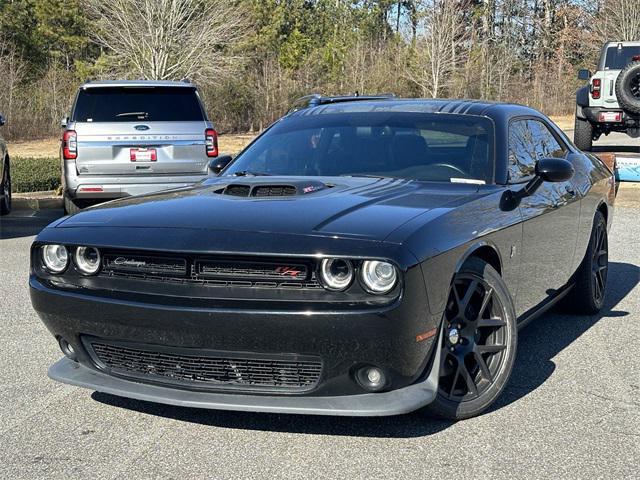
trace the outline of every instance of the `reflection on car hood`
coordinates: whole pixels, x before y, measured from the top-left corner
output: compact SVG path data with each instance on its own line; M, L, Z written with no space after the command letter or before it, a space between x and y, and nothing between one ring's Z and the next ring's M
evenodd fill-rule
M385 178L339 177L306 177L312 187L303 188L305 177L248 177L238 178L220 177L193 188L169 191L116 201L86 210L63 221L58 227L122 227L177 228L332 236L358 238L381 241L397 228L419 215L437 216L473 197L478 188L474 185L420 182ZM297 193L283 196L254 197L229 195L223 193L230 184L249 186L276 186L296 184ZM316 188L319 183L325 188Z

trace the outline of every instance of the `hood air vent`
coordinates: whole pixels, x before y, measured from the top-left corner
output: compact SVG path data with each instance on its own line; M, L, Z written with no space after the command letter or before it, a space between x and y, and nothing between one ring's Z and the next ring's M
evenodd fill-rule
M319 181L301 181L292 182L288 184L277 184L257 183L253 185L245 184L229 184L224 188L216 191L216 193L240 197L288 197L298 195L305 195L332 187Z

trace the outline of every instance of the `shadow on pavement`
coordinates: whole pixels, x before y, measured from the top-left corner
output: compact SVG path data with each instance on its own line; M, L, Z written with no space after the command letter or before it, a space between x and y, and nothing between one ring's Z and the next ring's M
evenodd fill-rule
M377 437L418 437L440 432L453 423L429 418L422 412L393 417L361 418L271 414L204 410L171 406L140 401L94 392L92 398L101 403L157 416L205 425L228 428L312 434ZM626 316L630 312L615 310L616 306L633 290L640 280L640 267L631 264L612 262L610 265L606 304L601 313L595 316L580 316L566 315L553 312L536 319L521 333L519 340L518 355L512 376L505 390L491 410L495 411L518 400L536 389L548 379L555 369L553 358L598 322L601 318Z
M44 210L35 212L28 210L19 211L15 210L8 215L0 217L0 240L33 236L38 234L42 229L55 220L65 215L62 210Z
M591 153L602 153L606 152L627 153L640 153L640 145L636 146L626 145L594 145L592 148Z

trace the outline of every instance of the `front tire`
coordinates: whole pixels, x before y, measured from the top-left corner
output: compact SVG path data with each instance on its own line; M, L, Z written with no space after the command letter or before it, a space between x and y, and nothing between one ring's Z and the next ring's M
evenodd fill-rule
M433 403L426 407L427 412L434 416L451 420L460 420L478 415L490 407L502 392L510 376L515 361L517 346L517 324L513 301L501 276L491 265L477 258L471 258L454 277L451 288L443 322L444 329L438 393Z
M581 150L586 151L591 151L593 144L593 125L587 120L580 119L576 116L575 120L574 135L574 142L577 147Z
M3 194L2 200L0 200L0 215L6 215L10 213L12 204L11 179L9 162L5 160L4 170L3 177L0 182L0 190Z
M608 241L607 224L603 214L598 210L595 215L591 235L585 256L574 277L575 283L566 300L565 304L571 313L590 315L597 314L602 308L604 304L608 269Z

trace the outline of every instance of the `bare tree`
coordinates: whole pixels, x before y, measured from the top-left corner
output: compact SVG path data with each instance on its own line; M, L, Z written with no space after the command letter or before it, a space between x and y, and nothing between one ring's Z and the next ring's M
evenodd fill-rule
M96 19L98 29L95 33L95 40L110 52L116 74L151 79L199 78L205 80L216 80L228 76L240 58L232 55L231 51L246 31L242 12L236 3L228 0L88 0L89 10Z
M611 40L631 41L640 39L640 0L605 0L600 15L603 18L597 24L598 31L604 39Z
M419 31L415 44L415 50L409 60L405 73L405 77L420 88L423 96L429 96L435 98L442 94L443 88L448 85L457 66L457 57L456 52L463 39L463 22L459 3L455 0L428 0L420 5L421 11L420 15L422 27Z

